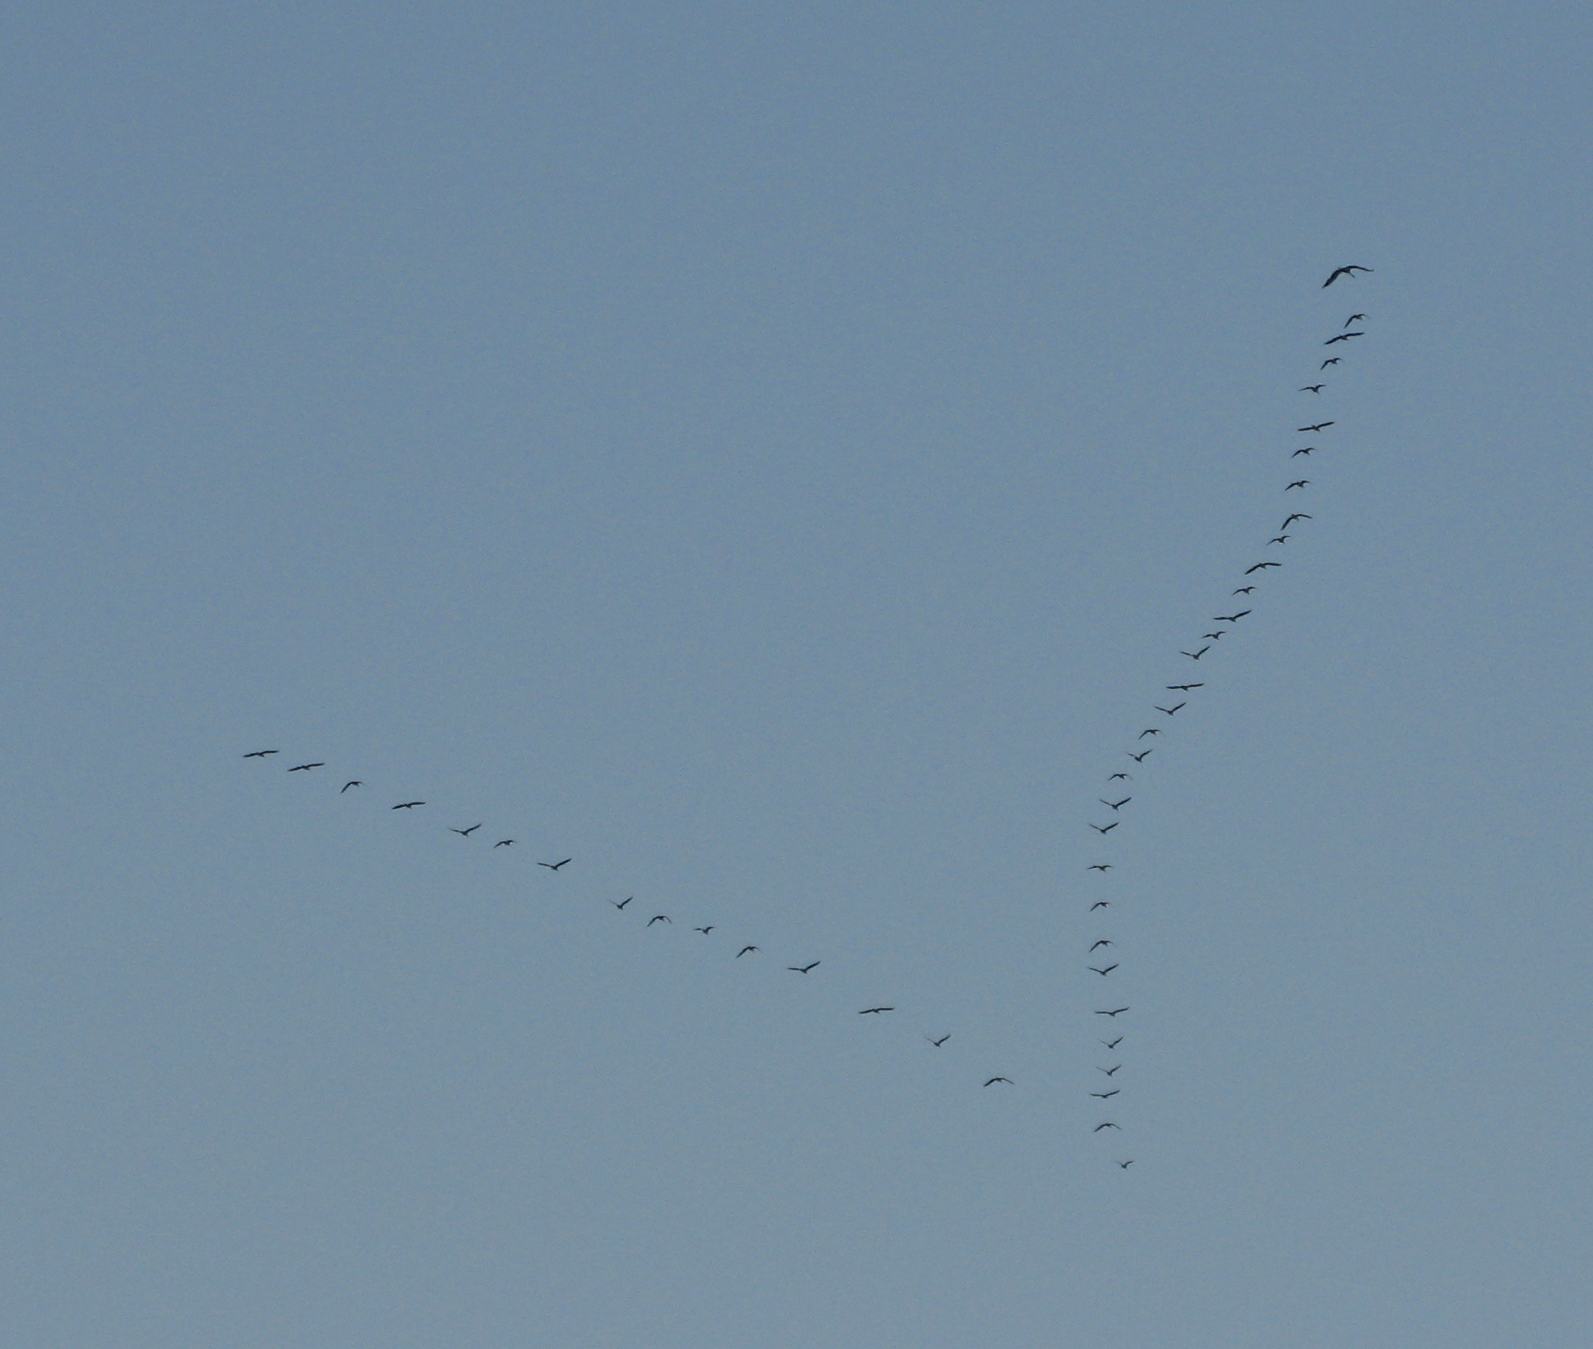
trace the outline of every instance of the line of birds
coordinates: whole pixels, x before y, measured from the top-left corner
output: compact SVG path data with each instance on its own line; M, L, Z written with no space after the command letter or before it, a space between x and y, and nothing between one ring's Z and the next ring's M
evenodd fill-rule
M1254 613L1254 607L1247 607L1213 617L1212 623L1229 625L1203 633L1194 650L1179 648L1179 655L1200 663L1241 621ZM1122 968L1118 944L1113 937L1096 935L1089 939L1084 969L1106 979ZM1089 1090L1088 1096L1105 1104L1123 1093L1116 1080L1125 1063L1117 1051L1127 1033L1096 1041L1118 1060L1109 1066L1091 1065L1106 1078L1105 1090ZM1108 822L1085 821L1101 842L1124 822L1119 813L1135 798L1124 794L1114 800L1100 795L1096 802L1113 812ZM1367 319L1365 312L1351 313L1339 330L1322 344L1330 347L1366 335L1366 329L1354 327ZM1293 537L1290 526L1314 520L1309 512L1291 511L1265 546L1286 546ZM1154 746L1126 751L1138 767L1154 752L1166 725L1152 725L1138 732L1136 745L1148 737L1157 739ZM1341 279L1353 279L1374 269L1357 264L1335 268L1321 287L1325 289ZM1335 419L1324 419L1296 427L1296 434L1317 436L1338 424ZM1245 568L1242 578L1258 577L1284 564L1265 558ZM1095 1007L1092 1014L1112 1022L1132 1010L1131 1005ZM1165 691L1188 695L1206 687L1205 679L1164 685ZM1171 719L1190 704L1187 697L1166 707L1154 700L1153 710ZM1084 869L1103 879L1118 865L1109 860L1088 863ZM1090 1131L1095 1134L1124 1132L1122 1124L1113 1119L1102 1119ZM1113 907L1113 899L1092 898L1085 913L1092 915ZM1230 598L1253 596L1259 590L1259 580L1234 588ZM1311 479L1288 480L1281 491L1286 494L1311 488ZM1130 771L1117 770L1106 777L1107 785L1135 781ZM1320 397L1328 383L1318 382L1299 387L1298 392ZM1294 449L1288 458L1308 457L1320 451L1315 444ZM1343 362L1341 356L1322 361L1319 371ZM1113 1159L1125 1171L1134 1159ZM1111 956L1095 955L1105 949Z

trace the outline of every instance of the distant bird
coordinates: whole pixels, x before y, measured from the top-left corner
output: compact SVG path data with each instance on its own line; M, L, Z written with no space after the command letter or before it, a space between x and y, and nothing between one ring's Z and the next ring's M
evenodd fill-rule
M1248 575L1261 570L1281 567L1283 564L1271 561L1267 561L1250 566L1244 574Z
M1248 609L1229 616L1214 616L1213 621L1222 621L1235 623L1243 617L1253 612L1253 610Z
M1115 1164L1119 1165L1123 1169L1127 1169L1133 1164L1135 1159L1120 1160L1114 1159Z
M1103 946L1112 946L1116 943L1109 939L1099 939L1089 948L1091 952Z
M1365 320L1367 314L1361 313L1351 314L1345 322L1344 327L1348 328L1352 323Z
M450 831L461 835L468 838L470 835L481 827L480 822L477 825L462 829L450 827Z
M551 864L539 861L536 865L555 871L557 871L572 860L574 860L568 857L556 863Z
M517 841L511 838L497 841L492 847L496 848L507 846L511 846Z
M1102 900L1096 902L1091 905L1091 911L1101 908L1111 906L1110 902Z
M746 945L737 954L736 958L740 958L746 954L750 953L759 952L761 948L754 945Z
M1189 683L1172 686L1164 686L1170 691L1183 691L1185 692L1200 688L1204 686L1203 682L1197 683Z
M247 753L241 757L246 759L253 758L262 758L279 753L279 749L268 749L266 750L256 751Z
M1147 728L1140 732L1137 738L1143 738L1148 735L1158 735L1161 733L1159 728Z
M1153 748L1138 753L1132 752L1127 752L1127 756L1139 763L1143 763L1144 759L1150 754L1154 752Z
M1120 1036L1110 1042L1104 1041L1099 1041L1109 1049L1115 1049L1122 1041L1126 1037Z
M1364 331L1355 331L1353 332L1343 332L1327 340L1323 345L1329 345L1351 339L1360 336L1365 335Z
M324 761L319 761L301 764L287 770L288 773L311 770L325 765Z
M1333 357L1323 361L1319 367L1319 370L1341 363L1341 358L1337 357Z
M1284 545L1292 535L1284 534L1269 540L1269 546L1273 544Z
M1087 967L1098 974L1104 976L1108 975L1114 970L1120 966L1116 963L1104 968L1094 967Z
M428 804L424 801L417 800L398 804L391 807L392 810L400 810L411 809Z
M1104 1100L1110 1099L1113 1095L1120 1094L1121 1089L1113 1089L1104 1093L1089 1093L1092 1097Z
M708 926L696 927L694 930L704 934L712 933L711 932L716 925L706 925Z
M1356 273L1365 272L1370 274L1374 269L1358 265L1349 265L1335 269L1324 283L1322 288L1326 288L1334 283L1339 277L1343 276L1354 279Z
M1255 584L1249 586L1237 588L1230 595L1246 594L1247 595L1253 593L1256 588Z
M878 1006L860 1010L859 1014L877 1014L896 1010L891 1006Z
M340 790L340 794L344 793L352 787L359 787L364 785L361 780L349 780Z
M998 1083L1012 1084L1011 1080L1003 1076L995 1076L985 1081L983 1085L986 1087Z
M1112 868L1112 864L1093 864L1087 867L1088 870L1094 870L1104 872Z
M1132 780L1131 775L1125 772L1118 772L1109 776L1108 781L1117 780Z
M1107 805L1115 811L1120 810L1121 807L1131 801L1133 797L1127 797L1115 802L1106 801L1104 798L1098 798L1099 803Z
M1106 1015L1114 1018L1118 1015L1130 1009L1126 1006L1113 1010L1096 1009L1095 1014Z
M1319 395L1321 390L1325 385L1320 383L1310 386L1304 386L1297 391L1308 391Z
M1185 651L1180 651L1180 654L1183 654L1192 659L1198 661L1210 647L1202 647L1197 653L1192 653Z
M1298 480L1288 484L1284 490L1292 490L1310 485L1310 480Z
M1092 822L1088 826L1104 835L1106 833L1117 827L1119 822L1115 821L1103 827Z
M1314 433L1336 424L1333 420L1325 422L1301 427L1296 430L1302 433Z
M942 1047L945 1042L952 1036L949 1033L937 1039L927 1036L922 1037L936 1048Z
M1171 716L1188 704L1187 701L1182 701L1169 708L1165 708L1158 705L1153 705L1154 709L1167 715Z
M1304 447L1295 451L1290 457L1298 457L1302 455L1308 456L1313 453L1316 447Z
M1315 518L1308 514L1296 512L1287 517L1279 528L1287 529L1290 524L1299 520L1311 520Z
M647 926L650 926L657 922L662 921L668 923L672 923L672 919L668 915L659 914L649 919Z
M1110 1077L1114 1076L1116 1072L1120 1070L1123 1065L1121 1063L1110 1068L1102 1068L1097 1065L1097 1070Z
M1096 1126L1091 1132L1097 1132L1108 1128L1121 1130L1120 1126L1112 1122L1104 1122Z
M1210 639L1214 641L1218 641L1226 634L1226 630L1213 632L1202 635L1203 639Z
M622 910L635 898L632 896L623 901L608 901L617 909Z
M815 961L804 967L786 967L791 971L806 974L819 965L822 961Z

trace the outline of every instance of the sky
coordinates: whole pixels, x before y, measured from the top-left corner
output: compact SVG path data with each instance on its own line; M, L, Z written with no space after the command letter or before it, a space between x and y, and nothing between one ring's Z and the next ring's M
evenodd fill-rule
M32 1349L741 1349L1142 1349L1489 1349L1590 1339L1589 671L1590 11L1574 4L350 4L19 3L0 19L3 726L0 814L0 1339ZM1254 609L1195 663L1181 655L1240 601Z

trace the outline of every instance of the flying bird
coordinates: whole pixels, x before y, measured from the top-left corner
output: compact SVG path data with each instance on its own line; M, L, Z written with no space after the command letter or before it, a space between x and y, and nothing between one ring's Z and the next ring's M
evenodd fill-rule
M746 954L755 952L759 952L761 948L754 945L746 945L737 954L736 958L740 958Z
M1099 803L1107 805L1115 811L1119 810L1124 805L1131 801L1132 797L1123 798L1117 802L1110 802L1102 798L1098 798Z
M1284 545L1292 535L1284 534L1269 540L1269 546L1273 544Z
M1148 735L1158 735L1161 733L1159 728L1147 728L1140 732L1138 738L1143 738Z
M428 804L424 801L417 800L394 805L391 809L396 810L411 809Z
M819 965L822 961L815 961L804 967L786 967L791 971L806 974Z
M1139 763L1143 763L1144 759L1150 754L1154 752L1154 748L1137 753L1131 752L1127 752L1127 756Z
M635 898L632 896L623 901L608 901L617 909L622 910Z
M1096 1009L1095 1014L1106 1015L1114 1018L1118 1015L1130 1009L1126 1006L1113 1010Z
M1343 276L1354 279L1356 273L1365 272L1370 274L1374 269L1358 265L1349 265L1335 269L1324 283L1322 288L1326 288L1334 283L1339 277Z
M891 1006L878 1006L865 1009L861 1009L859 1014L877 1014L896 1010Z
M517 841L511 838L497 841L492 847L496 848L507 846L511 846Z
M1325 369L1329 366L1341 363L1342 358L1334 357L1323 361L1319 367L1319 371Z
M1101 908L1111 906L1110 902L1102 900L1096 902L1091 905L1091 911Z
M1170 691L1190 691L1204 686L1203 682L1198 683L1189 683L1172 686L1164 686Z
M279 753L279 749L268 749L266 750L256 751L247 753L241 757L246 759L251 758L262 758Z
M1214 641L1220 640L1225 634L1226 630L1202 634L1203 638L1208 638Z
M325 765L324 761L313 762L301 764L287 770L289 773L314 769Z
M1310 484L1310 480L1298 480L1288 484L1284 490L1292 490L1298 488L1302 488Z
M1187 701L1176 703L1172 708L1165 708L1158 705L1153 705L1154 709L1167 715L1171 716L1188 704Z
M1118 772L1109 776L1108 781L1117 780L1132 780L1131 775L1125 772Z
M672 924L672 919L666 915L660 914L649 919L647 926L650 926L657 922L662 921Z
M1309 391L1315 394L1320 394L1321 389L1325 387L1325 384L1320 383L1310 386L1304 386L1297 391Z
M1280 527L1286 529L1292 523L1299 520L1311 520L1315 518L1308 514L1296 512L1287 517Z
M1290 457L1298 457L1302 455L1309 456L1317 447L1304 447L1295 451Z
M1327 421L1322 423L1299 427L1297 431L1303 433L1315 433L1337 423L1333 421Z
M1117 1094L1120 1094L1121 1089L1113 1089L1104 1093L1089 1093L1092 1097L1104 1100L1109 1099Z
M1119 822L1115 821L1103 827L1092 822L1088 826L1104 835L1106 833L1117 827Z
M1135 1159L1120 1160L1114 1159L1115 1164L1119 1165L1123 1169L1128 1169L1133 1163Z
M1112 1122L1104 1122L1096 1126L1091 1132L1097 1132L1108 1128L1121 1130L1120 1126Z
M1199 660L1210 647L1202 647L1197 653L1192 653L1185 651L1180 651L1180 654L1183 654L1192 659Z
M1092 864L1085 869L1099 871L1104 873L1107 870L1112 869L1112 864Z
M573 859L568 857L556 863L551 864L539 861L536 865L555 871L557 871Z
M1271 568L1277 568L1284 565L1278 562L1268 561L1249 566L1244 574L1248 575L1260 570Z
M1097 1065L1097 1070L1110 1077L1114 1076L1116 1072L1120 1070L1123 1065L1121 1063L1110 1068L1102 1068Z
M1011 1080L1003 1076L995 1076L985 1081L983 1085L987 1087L996 1083L1000 1083L1013 1084Z
M1214 616L1213 621L1218 621L1235 622L1254 611L1248 609L1229 616Z
M1323 345L1329 345L1351 339L1365 334L1365 331L1356 331L1352 332L1343 332L1327 340Z
M922 1037L935 1047L940 1048L951 1036L949 1033L937 1039L927 1036Z
M1122 1041L1126 1037L1120 1036L1110 1042L1104 1041L1099 1041L1109 1049L1115 1049Z
M1237 588L1230 595L1247 594L1253 593L1256 588L1255 584L1249 586Z
M704 934L710 933L716 925L706 925L708 926L696 927L694 930Z
M480 822L476 825L465 829L461 829L450 827L450 831L461 835L468 838L470 835L481 827Z
M1087 967L1098 974L1104 976L1108 975L1114 970L1120 966L1116 963L1104 968L1094 967Z
M1115 944L1111 939L1098 939L1090 948L1091 952L1103 946L1111 946Z
M361 780L349 780L340 790L340 794L344 793L352 787L359 787L364 785Z
M1365 320L1367 315L1363 313L1357 313L1351 315L1345 322L1344 327L1348 328L1352 323Z

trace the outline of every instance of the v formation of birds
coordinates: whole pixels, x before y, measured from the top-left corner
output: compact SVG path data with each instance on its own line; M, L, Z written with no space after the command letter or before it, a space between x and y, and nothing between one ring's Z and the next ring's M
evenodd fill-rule
M1113 934L1113 918L1127 903L1113 873L1122 869L1115 852L1083 865L1088 889L1083 899L1086 928L1080 976L1088 978L1096 995L1090 1026L1092 1076L1081 1089L1101 1104L1101 1117L1088 1130L1098 1140L1124 1136L1133 1128L1123 1100L1131 1093L1119 1074L1128 1069L1135 1002L1118 995L1130 957ZM1221 644L1256 612L1257 596L1267 572L1284 564L1266 557L1241 570L1242 584L1227 597L1244 601L1230 613L1213 615L1210 628L1184 646L1172 647L1169 661L1190 660L1164 688L1172 705L1163 707L1160 697L1150 703L1152 724L1141 730L1126 753L1135 770L1119 769L1103 777L1108 793L1095 796L1107 819L1085 821L1097 846L1118 845L1118 828L1132 817L1129 808L1152 770L1151 757L1166 744L1161 738L1208 685L1206 658L1228 650ZM1295 508L1300 500L1285 494L1308 491L1317 484L1308 479L1294 479L1280 486L1280 497L1288 502L1281 524L1263 547L1281 546L1298 536L1293 527L1314 522L1313 514ZM675 925L671 915L630 908L634 895L607 903L645 929ZM494 849L513 847L515 838L475 837L482 823L446 827L469 843ZM1366 335L1364 313L1354 313L1322 345L1335 346ZM774 963L781 972L811 977L824 963L803 951L793 964ZM1001 1072L969 1077L969 1086L1015 1088L1019 1084ZM1322 286L1323 290L1342 279L1354 280L1373 269L1356 264L1334 269ZM763 955L761 946L736 939L726 943L727 959ZM1336 419L1302 420L1296 434L1324 435L1337 424ZM1300 386L1298 393L1309 395L1314 413L1332 384L1324 381ZM919 1038L938 1051L955 1035L937 1027L934 1035L919 1030ZM535 865L559 877L575 857L535 860ZM426 799L413 798L391 802L388 811L414 812L428 806ZM855 1009L858 1016L883 1017L899 1010L890 1002ZM326 761L307 760L286 768L290 775L329 767ZM282 752L275 748L249 751L241 757L265 762ZM721 928L717 922L693 926L692 931L712 941ZM366 786L364 779L348 777L337 790L340 795ZM1287 459L1319 453L1321 446L1290 449ZM1136 1159L1111 1157L1110 1162L1125 1173ZM1336 357L1323 363L1313 374L1343 363Z

